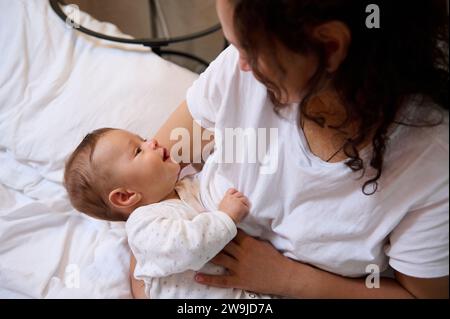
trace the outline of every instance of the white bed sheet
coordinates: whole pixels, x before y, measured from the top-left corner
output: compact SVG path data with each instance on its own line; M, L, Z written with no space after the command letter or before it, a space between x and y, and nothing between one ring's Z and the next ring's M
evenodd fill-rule
M129 250L123 224L98 221L76 212L70 205L61 183L64 161L85 134L96 128L107 126L130 129L144 136L152 136L169 115L184 98L186 90L198 75L161 59L144 47L113 43L89 37L66 27L51 9L47 0L0 0L0 261L0 298L130 298L129 272ZM96 29L120 36L120 31L113 25L96 21L82 13L82 25L96 25Z

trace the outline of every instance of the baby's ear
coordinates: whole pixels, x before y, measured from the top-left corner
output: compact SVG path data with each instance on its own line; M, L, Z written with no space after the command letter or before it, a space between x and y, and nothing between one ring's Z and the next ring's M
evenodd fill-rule
M109 200L111 204L115 207L119 209L124 208L129 208L134 206L140 201L142 197L141 194L131 190L128 190L124 188L117 188L110 192L109 196Z

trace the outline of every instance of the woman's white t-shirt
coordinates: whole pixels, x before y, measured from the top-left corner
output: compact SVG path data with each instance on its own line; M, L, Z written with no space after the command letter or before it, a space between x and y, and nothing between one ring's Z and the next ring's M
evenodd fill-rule
M238 226L250 235L269 241L286 256L337 274L353 277L363 276L378 269L382 271L390 266L400 272L413 277L431 278L449 275L449 170L448 113L444 112L443 124L429 128L419 128L396 125L389 132L390 139L386 152L382 176L378 182L378 190L371 196L363 195L362 186L374 173L369 167L363 179L360 172L354 172L342 162L328 163L315 156L309 149L302 132L297 126L294 106L282 116L275 114L265 86L256 80L251 72L242 72L238 67L238 51L230 45L210 66L187 92L187 103L193 118L206 128L215 129L216 149L207 160L201 174L201 199L207 210L215 210L227 189L233 187L244 193L252 203L251 212ZM415 101L411 99L406 112L420 112ZM370 147L360 152L367 165L371 151ZM425 111L420 117L430 117L430 111Z

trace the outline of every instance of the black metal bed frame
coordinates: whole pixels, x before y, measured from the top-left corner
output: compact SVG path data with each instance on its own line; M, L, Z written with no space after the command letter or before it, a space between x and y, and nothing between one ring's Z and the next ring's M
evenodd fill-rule
M132 39L128 39L105 35L88 29L80 25L75 28L77 30L88 35L110 41L131 44L142 45L151 48L154 53L160 56L166 55L179 56L193 60L206 67L210 64L203 59L195 55L177 50L163 49L171 44L194 40L209 35L222 29L220 23L217 24L204 30L187 35L170 38L162 38L148 39L144 38ZM75 26L75 22L67 16L61 8L60 5L67 5L64 0L49 0L50 5L53 10L64 22L69 21ZM224 48L229 45L225 38L224 43Z

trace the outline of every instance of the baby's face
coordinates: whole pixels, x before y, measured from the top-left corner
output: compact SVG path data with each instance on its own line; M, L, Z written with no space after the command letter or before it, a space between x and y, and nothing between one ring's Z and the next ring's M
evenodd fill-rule
M173 191L175 185L178 179L180 169L180 165L172 161L168 151L163 147L158 144L156 140L147 141L140 137L127 131L121 130L114 130L107 133L99 139L93 154L93 162L98 166L105 169L114 176L114 182L119 184L112 187L123 187L142 194L143 205L160 201Z

